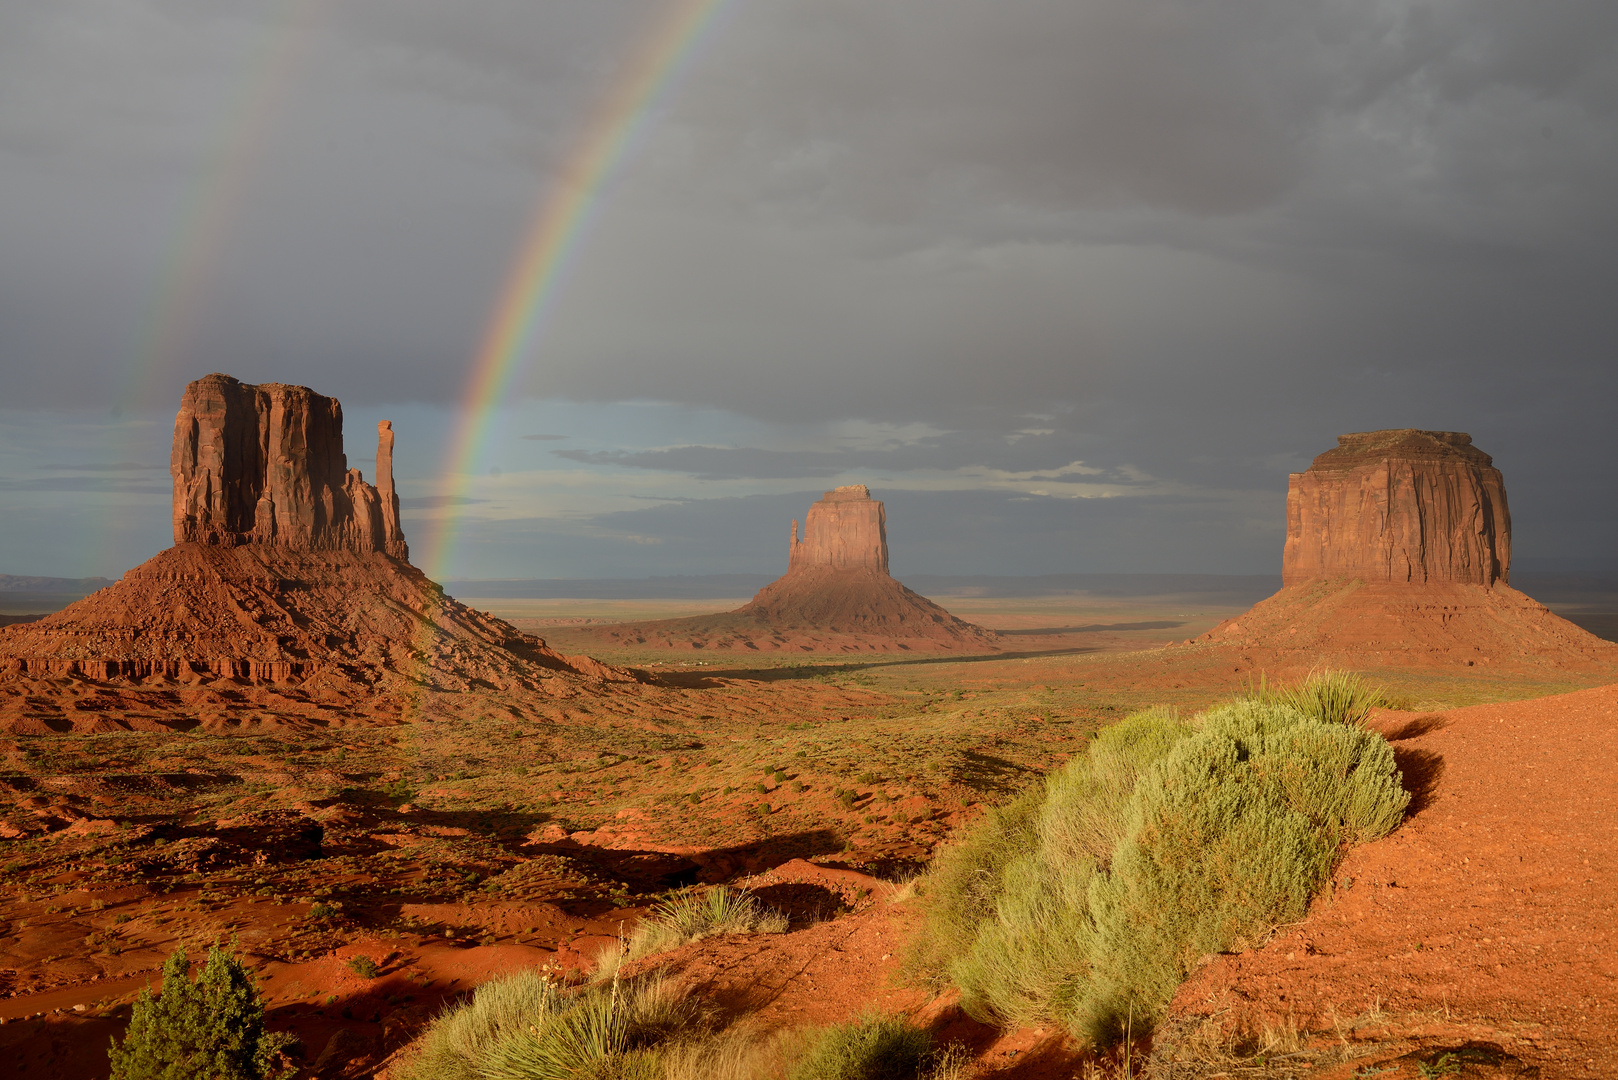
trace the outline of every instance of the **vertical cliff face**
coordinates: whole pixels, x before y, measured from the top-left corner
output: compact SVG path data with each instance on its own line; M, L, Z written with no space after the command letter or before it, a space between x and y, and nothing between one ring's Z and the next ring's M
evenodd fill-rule
M882 501L874 500L865 484L835 488L811 506L806 517L803 538L798 537L796 520L793 524L789 560L789 573L821 568L846 571L868 571L888 575L888 550L885 529L885 511Z
M1375 583L1456 583L1488 586L1509 580L1510 518L1501 474L1465 433L1399 429L1339 436L1339 446L1318 456L1308 471L1290 475L1282 578L1287 586L1321 578L1348 577Z
M276 384L251 385L214 373L187 385L177 416L171 458L174 540L230 546L247 543L269 544L305 551L342 549L408 558L392 478L392 432L390 423L379 424L378 472L380 489L365 482L359 470L348 470L344 453L341 403L304 387Z

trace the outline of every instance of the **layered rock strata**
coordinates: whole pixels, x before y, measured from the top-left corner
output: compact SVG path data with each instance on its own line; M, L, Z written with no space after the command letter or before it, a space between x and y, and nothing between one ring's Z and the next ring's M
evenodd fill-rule
M382 553L408 560L392 478L393 433L389 421L379 423L378 486L366 483L360 470L348 469L343 444L341 403L304 387L281 384L250 385L216 372L187 385L176 419L170 465L173 482L173 533L175 543L270 544L300 551L339 550Z
M1510 519L1502 477L1489 456L1473 446L1466 433L1399 429L1339 436L1338 446L1316 457L1307 471L1290 475L1287 505L1287 532L1283 558L1283 583L1289 586L1320 578L1357 578L1368 583L1454 583L1488 586L1509 581Z

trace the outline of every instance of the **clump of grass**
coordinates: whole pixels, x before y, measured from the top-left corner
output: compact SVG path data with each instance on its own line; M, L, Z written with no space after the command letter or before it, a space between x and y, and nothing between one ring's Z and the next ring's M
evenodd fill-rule
M354 974L363 979L370 980L375 979L381 971L375 960L368 956L362 954L351 957L347 962L347 966Z
M613 977L623 964L647 956L668 951L712 935L727 933L782 933L788 928L787 916L765 906L750 892L720 887L701 892L682 891L659 902L628 939L608 947L597 959L596 977L598 981Z
M701 1009L669 982L654 980L589 987L572 993L556 981L529 971L483 984L468 1002L440 1016L427 1030L414 1053L400 1068L401 1080L570 1080L585 1076L655 1079L661 1075L658 1048L677 1036L697 1036L708 1031Z
M1386 696L1381 689L1355 673L1335 670L1325 670L1310 674L1304 681L1293 686L1270 688L1262 675L1258 685L1249 684L1243 695L1245 700L1293 708L1307 717L1326 723L1364 725L1374 709L1386 706Z
M915 1080L932 1061L933 1048L931 1035L897 1017L869 1014L854 1021L829 1026L811 1034L796 1065L788 1075L789 1080Z
M1396 827L1409 801L1385 739L1354 724L1322 721L1286 705L1247 700L1209 711L1195 726L1162 709L1139 713L1099 733L1087 752L1012 803L990 814L937 859L924 885L928 924L912 963L959 985L964 1006L979 1019L1008 1023L1060 1022L1082 1037L1105 1043L1150 1026L1199 956L1252 944L1277 923L1301 916L1344 844L1370 840Z

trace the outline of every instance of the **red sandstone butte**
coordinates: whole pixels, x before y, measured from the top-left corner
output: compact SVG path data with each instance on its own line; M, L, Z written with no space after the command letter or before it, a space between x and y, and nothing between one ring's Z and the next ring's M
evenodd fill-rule
M301 551L342 550L383 553L408 560L392 478L393 431L386 420L379 425L379 487L367 484L359 470L346 468L340 402L304 387L281 384L250 385L216 372L188 384L176 418L170 466L173 479L173 531L175 543L270 544Z
M1595 637L1509 586L1510 518L1501 474L1465 433L1397 429L1339 436L1337 447L1317 457L1308 471L1290 476L1282 590L1195 641L1235 650L1236 669L1286 671L1325 663L1348 668L1458 666L1511 670L1606 671L1618 667L1618 646Z
M598 635L613 644L720 650L828 652L995 649L998 638L994 632L962 620L906 587L889 575L885 509L864 484L836 488L811 506L800 538L797 520L792 522L787 573L761 590L750 603L734 611L708 616L602 628Z
M872 498L866 485L852 485L835 488L811 506L806 516L803 537L799 537L797 520L792 521L788 573L820 567L843 571L872 571L885 575L889 573L885 510L883 503Z
M273 685L276 707L362 707L393 691L458 693L480 687L514 695L572 696L580 683L631 682L632 673L549 650L543 640L454 600L409 562L392 475L393 432L388 421L379 424L378 487L346 467L340 403L304 387L275 384L254 386L214 373L187 386L176 420L172 456L174 545L126 573L121 580L46 618L0 630L0 731L76 730L106 711L84 712L88 684L123 684L111 694L181 694L183 709L166 699L161 714L211 708L245 686Z
M1465 433L1398 429L1341 435L1337 447L1316 457L1307 471L1290 475L1287 505L1287 533L1283 557L1283 584L1292 585L1319 578L1356 578L1369 583L1454 583L1486 586L1508 581L1511 523L1501 474Z

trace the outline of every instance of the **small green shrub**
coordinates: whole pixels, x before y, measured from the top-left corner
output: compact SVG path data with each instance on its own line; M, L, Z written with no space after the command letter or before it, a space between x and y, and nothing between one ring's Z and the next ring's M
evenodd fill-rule
M185 949L177 949L165 962L159 996L155 998L144 987L138 994L122 1044L114 1037L109 1053L112 1080L257 1080L268 1077L273 1059L290 1040L264 1031L264 1008L252 984L250 972L233 956L217 946L211 949L194 982L189 977Z
M830 1026L815 1034L805 1048L798 1063L789 1074L789 1080L914 1080L930 1060L933 1040L928 1032L911 1026L901 1018L868 1015L855 1021Z
M375 979L380 973L379 966L371 957L362 954L351 957L347 962L347 966L354 974L363 979L370 980Z
M1408 803L1390 748L1380 736L1352 724L1324 722L1286 706L1249 700L1212 710L1195 727L1162 710L1147 711L1099 732L1089 751L984 820L939 855L921 890L928 903L927 927L912 950L912 967L944 976L961 988L963 1006L980 1019L1013 1023L1056 1021L1099 1043L1119 1037L1126 1025L1147 1029L1199 956L1251 945L1278 922L1300 917L1344 845L1374 839L1397 826Z

